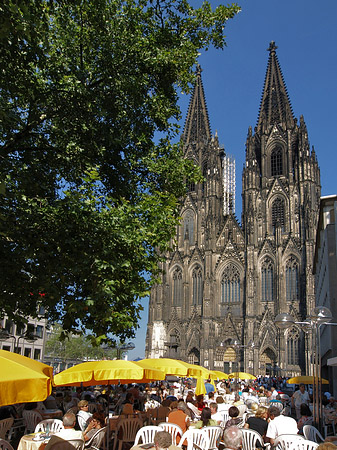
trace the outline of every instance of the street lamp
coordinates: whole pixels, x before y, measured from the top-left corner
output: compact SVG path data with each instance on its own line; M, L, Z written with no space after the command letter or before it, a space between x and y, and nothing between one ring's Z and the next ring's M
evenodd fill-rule
M244 345L240 344L240 342L236 340L234 340L233 343L232 343L237 352L239 349L243 349L254 350L255 346L255 343L251 340L249 341L247 345ZM239 367L239 372L241 369L241 367ZM241 362L240 360L239 362ZM241 358L240 359L241 361Z
M117 347L116 346L117 354L117 359L121 359L124 353L135 348L135 346L133 343L129 342L130 343L124 343Z
M318 306L314 310L312 315L307 317L305 321L297 322L289 313L282 313L277 315L274 320L275 325L281 330L286 330L295 324L300 326L302 330L308 333L311 331L313 345L311 349L313 381L313 408L314 422L317 427L320 428L320 421L322 417L321 386L321 368L320 345L320 327L323 325L337 325L337 323L331 323L332 318L332 314L328 307Z
M40 337L36 335L31 333L27 333L27 332L17 337L15 335L11 335L8 331L4 329L0 329L0 340L6 340L11 338L14 339L14 353L18 353L21 354L21 349L20 352L18 351L19 347L19 343L20 339L26 340L28 342L33 343Z

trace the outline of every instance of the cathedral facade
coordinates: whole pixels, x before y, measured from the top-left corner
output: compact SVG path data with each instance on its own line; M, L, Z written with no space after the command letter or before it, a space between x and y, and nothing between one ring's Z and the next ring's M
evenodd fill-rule
M243 370L254 374L287 375L300 374L311 362L307 360L306 337L296 325L286 331L276 329L274 319L277 314L285 312L292 314L299 321L303 320L314 307L315 299L312 265L320 196L320 173L314 149L310 149L306 125L302 115L298 124L294 117L277 56L275 42L270 42L268 63L257 125L254 130L249 127L246 145L246 159L242 177L242 216L240 225L233 212L233 185L229 182L232 162L226 155L216 136L212 137L201 75L201 69L197 69L196 81L190 102L183 135L185 157L194 161L201 169L204 179L202 183L189 185L187 194L181 203L181 224L162 265L161 282L151 290L146 346L146 358L170 357L228 372Z

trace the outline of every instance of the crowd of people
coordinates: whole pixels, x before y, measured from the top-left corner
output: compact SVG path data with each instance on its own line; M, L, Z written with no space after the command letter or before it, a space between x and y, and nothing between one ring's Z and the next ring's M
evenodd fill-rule
M176 424L181 428L183 433L191 427L199 429L210 426L220 425L223 430L222 441L225 448L236 450L233 442L239 441L240 434L239 430L243 427L257 431L261 435L263 442L273 443L280 434L303 434L303 425L312 424L311 397L304 384L299 385L299 390L283 392L287 386L283 378L260 378L248 383L222 380L215 385L208 379L205 385L206 394L196 395L191 380L177 381L170 384L166 382L140 385L135 384L112 387L108 390L102 387L72 390L68 388L56 390L43 402L9 406L0 408L0 419L10 416L17 418L26 409L42 412L45 408L49 409L56 408L62 412L64 429L55 435L44 448L48 450L55 440L81 437L86 443L100 429L106 426L107 411L121 419L139 414L145 425L165 421ZM327 392L324 396L325 407L336 416L337 401ZM89 405L95 405L94 409Z

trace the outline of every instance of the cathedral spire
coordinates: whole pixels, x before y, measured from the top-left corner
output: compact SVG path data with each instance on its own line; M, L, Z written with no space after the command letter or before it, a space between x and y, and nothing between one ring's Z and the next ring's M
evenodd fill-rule
M185 143L193 143L209 141L211 138L211 133L203 85L201 75L202 68L197 64L196 73L196 79L188 111L183 134L183 139Z
M294 124L294 118L285 83L276 53L277 46L276 46L274 41L271 41L268 50L269 52L269 57L264 86L260 108L257 126L258 131L268 128L270 125L279 124L283 125L284 128L288 127L292 128Z

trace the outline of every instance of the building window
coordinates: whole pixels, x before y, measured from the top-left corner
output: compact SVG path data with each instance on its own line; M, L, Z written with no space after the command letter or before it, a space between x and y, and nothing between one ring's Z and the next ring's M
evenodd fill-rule
M5 325L5 329L9 334L13 334L13 322L8 319L6 319Z
M195 183L191 181L188 180L186 183L186 186L187 192L195 192Z
M293 328L288 331L287 342L287 354L288 364L291 365L298 365L299 363L299 334L297 329Z
M36 336L40 337L38 338L43 338L43 331L44 327L40 325L37 325L36 328Z
M286 266L286 300L288 301L297 300L299 297L299 273L298 264L294 257L292 257L287 261Z
M34 349L34 359L36 360L40 360L41 356L41 349Z
M180 268L176 268L174 272L173 273L173 306L181 306L182 304L182 271Z
M272 205L272 226L274 231L277 225L281 227L282 231L284 231L285 219L285 212L284 201L282 198L278 197L279 198L276 198Z
M283 174L283 155L282 148L278 146L272 150L271 155L271 176L279 176Z
M189 211L184 215L184 232L183 230L184 236L183 235L184 239L188 239L190 245L194 245L194 216L193 212Z
M35 334L35 328L34 324L28 324L27 327L26 335L29 336L31 336Z
M27 346L24 350L24 356L29 357L30 359L31 355L31 348L27 348Z
M233 303L240 302L240 277L238 269L232 264L225 269L222 277L221 286L221 303Z
M202 303L203 291L202 274L202 270L199 266L195 268L194 269L192 275L193 291L192 305L201 305Z
M261 271L261 279L262 297L262 301L273 301L274 297L274 292L273 271L273 266L272 261L268 260L263 263Z

